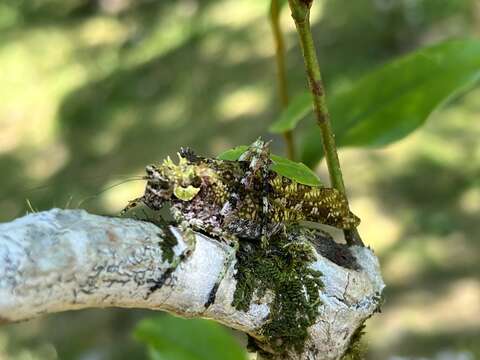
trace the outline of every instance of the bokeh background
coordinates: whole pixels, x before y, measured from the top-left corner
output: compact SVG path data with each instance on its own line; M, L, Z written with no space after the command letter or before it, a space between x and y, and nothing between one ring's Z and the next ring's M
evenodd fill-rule
M0 221L8 221L31 211L56 207L83 208L100 214L116 214L127 202L142 193L143 182L133 181L102 191L143 171L145 165L159 160L186 145L205 155L212 155L235 145L249 143L260 135L271 138L266 129L280 112L275 80L274 46L267 17L269 2L265 0L1 0L0 9ZM414 359L463 360L480 359L480 89L474 90L439 109L422 128L409 137L383 149L342 149L340 155L353 208L362 218L360 233L381 259L387 287L383 312L368 321L366 338L369 359ZM351 82L382 63L427 44L455 37L480 36L480 1L471 0L317 0L313 9L314 35L327 88L330 92ZM131 333L137 321L152 313L138 310L90 310L49 316L39 320L0 328L0 359L129 359L145 357L145 348L133 339ZM305 89L303 65L289 13L284 10L281 21L286 34L289 90L292 95ZM273 137L277 154L283 151L282 139ZM317 170L326 179L324 163Z

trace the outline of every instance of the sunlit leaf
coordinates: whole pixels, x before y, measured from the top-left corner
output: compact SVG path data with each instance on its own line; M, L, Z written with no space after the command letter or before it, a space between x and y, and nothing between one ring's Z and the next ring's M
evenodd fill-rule
M271 169L277 173L281 175L297 182L303 184L311 186L321 186L322 184L316 174L308 167L304 163L295 162L285 158L272 154L271 157L273 163L272 164Z
M192 319L188 320L175 317L166 314L157 316L141 321L136 328L134 333L136 338L149 346L149 351L150 359L155 360L247 360L246 353L228 332L219 325L211 321L200 319Z
M241 155L248 149L248 145L240 145L236 147L225 151L218 155L217 158L221 160L235 161L238 160Z
M383 146L404 138L424 123L431 113L448 100L474 85L480 77L480 40L453 40L419 50L391 62L372 72L343 92L329 97L330 101L330 111L338 146ZM302 160L310 166L314 165L322 156L321 141L316 139L313 126L302 147Z
M304 164L299 162L295 162L285 158L272 154L270 157L272 161L271 170L283 176L300 183L311 186L321 186L322 184L317 175L308 167ZM248 146L241 145L226 151L217 156L219 159L224 160L236 161L248 148Z
M312 111L312 97L310 93L306 91L298 95L293 99L285 110L280 114L280 118L276 121L269 127L269 131L273 133L282 133L294 129L300 120L302 120L306 115Z
M340 119L350 119L344 128L344 133L340 141L341 145L384 145L402 138L424 123L430 114L434 110L446 100L456 95L479 79L480 73L480 41L471 40L449 42L421 50L396 61L392 62L360 81L346 94L335 99L339 103L332 107L333 115ZM361 107L354 104L361 103Z

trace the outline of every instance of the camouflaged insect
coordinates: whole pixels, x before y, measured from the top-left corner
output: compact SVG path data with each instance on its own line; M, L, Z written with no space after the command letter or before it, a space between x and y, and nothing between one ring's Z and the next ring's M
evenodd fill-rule
M270 157L269 144L259 139L250 146L237 161L231 161L200 157L195 154L189 149L182 149L179 154L179 161L176 165L169 157L159 165L150 165L146 167L147 185L143 196L130 202L125 211L141 202L153 210L160 210L166 203L170 203L172 215L177 222L187 224L194 230L225 239L240 238L248 238L252 239L263 238L287 226L306 221L321 223L344 229L354 229L359 223L359 218L350 212L345 196L335 189L323 187L315 187L304 185L276 173L270 169L271 162Z

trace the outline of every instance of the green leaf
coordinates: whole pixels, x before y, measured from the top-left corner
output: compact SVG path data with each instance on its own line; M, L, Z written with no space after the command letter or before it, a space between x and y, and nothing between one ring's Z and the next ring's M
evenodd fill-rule
M337 111L331 115L340 118L350 119L346 125L340 141L341 145L368 145L379 146L391 143L404 137L423 124L431 113L440 105L466 88L472 86L480 77L480 41L474 40L464 40L462 41L452 41L421 50L400 59L392 62L360 81L348 93L335 99L339 104L331 108ZM358 108L357 102L363 105Z
M225 151L218 155L217 158L221 160L235 161L238 160L241 155L248 149L248 145L240 145L236 147Z
M247 360L246 353L227 331L219 325L211 321L200 319L191 319L187 320L165 314L164 314L141 321L134 332L135 337L142 342L149 345L149 349L150 359L155 360Z
M404 138L424 123L433 111L450 99L474 85L480 77L480 41L468 39L449 41L419 50L393 61L367 75L348 89L331 97L329 107L338 146L384 146ZM322 147L320 139L314 141L313 126L302 148L302 160L311 166L322 158Z
M271 157L273 163L272 164L271 169L278 174L288 178L297 182L303 184L311 186L322 186L321 182L315 173L308 167L304 163L295 162L285 158L272 154Z
M299 122L308 114L312 111L312 95L308 92L303 92L295 97L290 103L286 109L281 112L280 118L276 121L269 127L269 131L273 133L282 133L294 129Z
M271 169L278 174L305 185L314 186L322 186L322 183L316 174L308 167L304 164L299 162L295 162L283 157L272 154L270 157L272 161ZM241 145L226 151L217 156L222 160L236 161L248 148L248 146Z

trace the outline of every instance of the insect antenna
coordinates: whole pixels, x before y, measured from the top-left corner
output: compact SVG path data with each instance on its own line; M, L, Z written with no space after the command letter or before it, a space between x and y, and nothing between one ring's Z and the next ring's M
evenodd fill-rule
M137 175L139 176L134 176L130 178L126 179L123 180L107 187L96 193L83 199L77 204L77 208L80 208L83 204L96 198L100 195L106 192L111 189L129 182L134 181L138 181L145 180L149 179L145 176L143 176Z
M30 213L34 213L38 212L38 209L34 208L30 200L31 199L25 198L28 210Z
M26 187L22 189L21 188L21 192L26 194L31 193L38 191L49 189L53 188L56 185L53 183L46 183L46 184L30 187ZM129 174L112 174L108 176L123 178L121 177L125 177L128 178L124 180L137 179L147 179L142 175L133 175L133 176ZM83 181L87 180L87 181L99 179L101 180L105 180L105 175L96 175L98 176L84 177L80 179ZM3 196L0 200L4 200Z
M41 201L44 207L46 199L49 203L49 207L57 207L55 197L49 200L41 197L37 199L41 192L55 188L55 183L46 181L47 183L40 185L30 187L26 186L22 189L16 189L16 191L7 191L0 196L0 202L12 200L13 202L23 201L25 205L24 208L28 213L34 213L40 211L37 203ZM78 206L115 187L131 181L144 180L148 180L145 175L119 174L109 174L109 177L113 176L124 180L107 187L103 189L96 194L81 200ZM65 206L60 206L67 209L70 208L74 208L74 203L75 195L69 195L65 202ZM99 179L105 179L105 175L98 175L94 176L83 177L84 180Z

